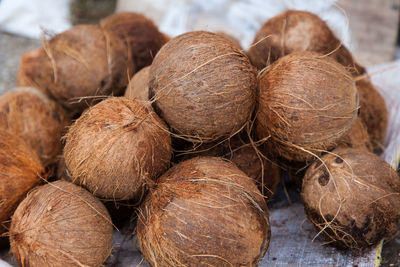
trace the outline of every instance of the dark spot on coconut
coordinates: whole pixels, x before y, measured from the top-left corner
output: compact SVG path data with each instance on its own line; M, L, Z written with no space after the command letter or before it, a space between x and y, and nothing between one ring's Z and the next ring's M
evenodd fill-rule
M339 157L336 157L335 162L339 164L342 163L343 163L343 159Z
M358 108L357 115L359 116L361 112L361 108Z
M105 79L101 80L101 84L100 82L101 87L103 87L107 84L106 83Z
M329 182L330 178L329 177L329 173L325 170L323 170L322 174L318 177L318 181L321 186L326 186Z

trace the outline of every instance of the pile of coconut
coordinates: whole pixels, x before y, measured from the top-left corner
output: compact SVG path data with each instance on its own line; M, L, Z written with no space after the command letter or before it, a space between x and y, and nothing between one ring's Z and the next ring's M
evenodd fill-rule
M272 199L283 174L287 173L299 183L305 212L320 234L333 246L360 250L376 245L381 239L393 237L400 222L400 180L395 170L378 156L382 149L388 121L385 101L369 80L368 75L323 20L311 13L300 11L287 11L267 21L261 28L248 51L244 51L237 42L225 34L202 31L189 32L171 39L159 31L150 19L135 13L119 13L103 19L99 25L79 25L45 40L40 48L22 55L16 88L0 97L0 232L20 266L102 266L113 251L111 244L113 232L123 220L133 220L142 255L153 266L256 266L264 256L275 233L271 233L267 203Z

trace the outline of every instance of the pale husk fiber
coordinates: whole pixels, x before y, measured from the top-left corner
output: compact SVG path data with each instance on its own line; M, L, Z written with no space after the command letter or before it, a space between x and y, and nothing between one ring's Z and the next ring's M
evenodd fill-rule
M147 261L153 266L255 266L263 257L268 247L270 236L270 226L268 216L268 209L263 197L252 179L248 177L233 164L220 158L206 157L200 157L191 159L174 166L161 177L157 186L147 197L140 210L137 228L137 234L141 250Z
M164 123L154 112L151 108L142 104L136 100L123 97L111 97L88 109L71 127L66 136L66 144L64 150L64 154L66 165L73 182L83 186L100 198L118 200L126 200L142 197L148 184L154 182L169 166L171 155L171 144L170 135Z
M113 228L109 214L103 204L86 190L69 182L63 181L57 181L37 188L29 194L25 200L19 205L13 216L10 231L11 250L19 266L39 266L43 267L70 266L101 266L110 254Z

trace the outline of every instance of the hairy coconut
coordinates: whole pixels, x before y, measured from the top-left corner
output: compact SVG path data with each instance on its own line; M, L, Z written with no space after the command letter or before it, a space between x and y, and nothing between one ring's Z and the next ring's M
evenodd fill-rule
M270 228L267 205L252 179L248 177L233 164L220 158L206 157L200 157L185 161L174 166L161 177L157 186L147 197L140 210L137 228L137 234L141 250L147 261L153 266L255 266L263 257L268 247L270 236Z
M369 135L363 122L361 118L359 116L349 133L341 138L337 147L340 148L347 148L362 149L371 152L373 151L371 141Z
M105 199L120 200L126 200L141 197L148 184L151 183L169 167L171 155L171 143L170 136L164 123L154 112L151 108L144 105L136 100L123 97L113 97L105 100L87 110L71 127L66 136L66 144L64 150L64 155L67 168L74 183L82 185L97 196Z
M0 234L6 231L7 222L19 204L30 190L41 183L43 178L40 177L44 174L44 168L36 152L18 136L2 129L0 131Z
M224 37L228 40L232 42L232 44L240 50L244 50L243 49L240 43L236 38L231 35L224 32L217 32L215 33L223 37Z
M22 55L17 84L21 86L33 86L44 91L72 113L79 113L100 98L95 96L122 95L135 68L126 44L115 34L95 25L78 25L45 41L42 46L36 50L30 51Z
M29 194L25 200L19 205L12 218L10 233L11 250L20 266L101 266L110 254L113 229L110 217L103 204L91 194L82 188L66 181L57 181L37 188Z
M383 145L385 140L388 124L388 112L384 98L368 79L364 79L356 82L359 94L360 102L360 115L361 119L365 125L368 133L370 137L373 149L376 153L381 153L384 147Z
M62 147L61 138L70 122L63 109L58 104L36 89L31 87L20 87L12 90L0 97L0 127L22 137L38 154L45 167L57 162L57 157L62 151Z
M100 23L101 27L116 34L127 43L134 60L137 70L139 70L146 66L151 65L154 57L162 46L166 43L168 39L158 29L152 20L141 14L128 12L122 12L113 14L103 19Z
M334 34L326 23L316 15L306 11L288 10L268 20L260 29L257 33L250 49L248 55L253 65L260 69L262 69L272 63L279 58L296 51L311 51L323 54L328 55L336 60L348 69L352 73L356 75L364 73L365 69L356 63L351 54L341 42Z
M135 98L145 103L149 101L149 90L148 83L149 85L150 66L149 66L142 69L134 75L132 79L131 79L127 88L124 96L130 98Z
M381 158L369 152L348 148L335 150L331 153L323 156L320 161L316 161L307 171L304 180L301 194L307 216L315 226L331 244L341 247L355 248L360 249L375 245L383 238L390 237L397 229L400 222L400 180L395 170Z
M272 151L278 156L295 161L305 161L311 159L325 151L333 149L336 145L339 139L350 131L357 117L358 101L358 95L354 80L344 67L333 60L313 52L302 51L293 53L281 58L259 75L259 90L260 94L258 111L256 118L256 133L260 139L271 136L267 142L271 142Z
M213 141L219 138L232 135L244 126L250 118L255 105L256 87L256 74L246 55L237 48L226 38L210 32L200 31L186 33L170 40L159 52L156 56L151 67L149 87L151 97L154 101L155 107L158 113L169 125L175 131L184 138L194 141Z

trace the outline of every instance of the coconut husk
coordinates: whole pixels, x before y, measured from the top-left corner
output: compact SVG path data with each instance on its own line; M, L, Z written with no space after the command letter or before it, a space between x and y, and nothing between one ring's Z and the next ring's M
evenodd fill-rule
M225 38L213 33L202 31L186 33L172 39L163 47L156 56L151 67L149 87L151 99L158 114L164 119L177 135L190 141L199 142L212 142L224 137L228 137L240 131L249 120L254 109L256 93L256 77L255 72L246 55Z
M256 132L260 140L269 136L271 151L278 157L283 157L290 161L309 161L326 151L333 149L337 144L338 140L350 131L357 117L358 101L358 95L354 80L344 67L333 60L313 52L302 51L293 53L278 60L272 65L259 75L259 91L260 95L256 123Z
M358 117L350 132L346 135L340 140L338 145L337 148L348 148L361 149L370 152L374 151L373 150L373 146L372 148L371 140L364 124L361 118L359 117Z
M97 196L103 199L118 200L141 199L146 191L147 186L155 181L169 166L171 155L171 144L170 135L164 123L154 112L151 108L142 104L136 100L123 97L113 97L105 100L87 110L70 128L66 136L66 142L64 150L64 154L66 165L73 182L83 186Z
M91 194L82 188L66 181L58 181L39 187L30 193L26 199L19 205L12 219L10 234L11 250L17 262L21 266L101 266L111 253L111 244L113 233L113 229L110 217L104 205Z
M327 239L328 243L343 248L350 248L361 249L376 245L381 239L392 236L396 231L400 222L400 180L396 172L387 162L370 152L348 148L335 150L323 156L320 161L316 161L307 171L303 181L302 198L307 216L321 234Z
M161 177L157 186L147 197L140 210L137 227L137 235L141 250L147 261L153 266L176 266L180 265L191 266L207 265L212 266L255 266L263 257L268 247L270 235L270 228L267 206L253 179L249 178L232 163L220 158L202 157L188 160L173 167Z
M12 90L0 97L0 127L22 137L38 154L45 167L55 164L58 160L57 156L62 153L62 147L61 138L70 122L70 120L63 110L58 104L36 89L31 87L20 87Z
M149 101L149 88L148 83L149 85L150 66L148 66L136 73L130 81L126 90L124 96L128 98L134 98L143 102L144 103L148 103Z

